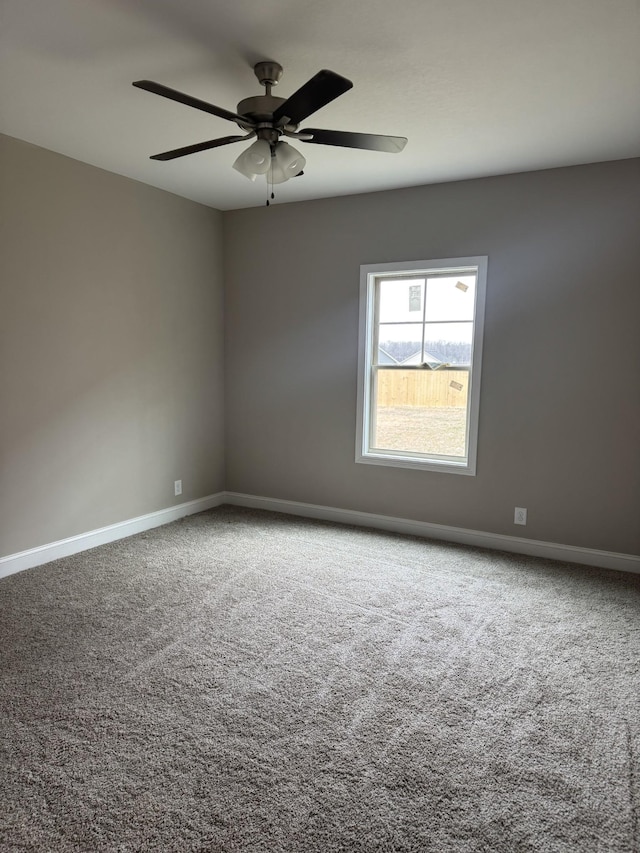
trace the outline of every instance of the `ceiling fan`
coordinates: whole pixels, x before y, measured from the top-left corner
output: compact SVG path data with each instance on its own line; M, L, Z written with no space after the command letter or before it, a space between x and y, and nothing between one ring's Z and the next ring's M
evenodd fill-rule
M283 138L288 138L310 143L393 153L401 152L408 141L404 137L368 134L312 128L297 129L303 120L353 87L351 81L330 70L321 70L287 99L271 95L272 87L278 84L283 74L282 65L272 61L261 61L254 66L254 73L265 90L265 94L246 98L240 102L235 113L149 80L135 81L134 86L236 123L247 134L222 137L153 155L150 159L166 161L236 142L256 138L255 142L241 153L232 166L251 181L261 174L266 174L268 183L276 184L302 174L306 162L304 157Z

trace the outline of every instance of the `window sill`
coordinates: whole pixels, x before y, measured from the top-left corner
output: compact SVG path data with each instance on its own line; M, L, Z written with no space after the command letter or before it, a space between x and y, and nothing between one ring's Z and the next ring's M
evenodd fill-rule
M386 455L382 453L371 453L356 455L356 463L378 465L390 467L406 468L418 470L445 473L460 474L470 476L476 476L475 466L469 461L444 461L426 458L416 458L405 456Z

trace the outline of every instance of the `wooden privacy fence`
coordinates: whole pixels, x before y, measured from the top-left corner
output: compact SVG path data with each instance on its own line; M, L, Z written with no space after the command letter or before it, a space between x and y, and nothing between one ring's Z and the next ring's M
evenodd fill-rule
M377 370L377 401L379 406L452 407L466 407L469 381L469 372L465 370L449 370L445 369L433 370L426 368L413 370L381 369Z

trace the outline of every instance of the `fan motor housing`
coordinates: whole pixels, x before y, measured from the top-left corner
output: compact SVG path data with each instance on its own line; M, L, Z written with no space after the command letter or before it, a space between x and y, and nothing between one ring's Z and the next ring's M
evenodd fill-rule
M270 95L261 95L247 98L238 103L237 108L238 114L250 118L254 121L270 121L274 112L286 99Z

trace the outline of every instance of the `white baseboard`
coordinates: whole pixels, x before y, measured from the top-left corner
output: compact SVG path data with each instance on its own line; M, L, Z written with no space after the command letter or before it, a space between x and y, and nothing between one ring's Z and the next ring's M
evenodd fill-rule
M0 558L0 578L33 567L145 531L171 522L186 516L204 511L225 503L225 492L220 492L206 497L190 501L58 541Z
M592 549L509 536L363 512L231 492L226 492L224 503L285 513L300 516L378 529L485 548L634 573L640 573L640 556Z
M224 504L241 506L412 535L438 540L635 573L640 573L640 556L585 548L484 532L339 508L223 491L206 497L194 500L18 553L0 558L0 578L33 567L139 533Z

